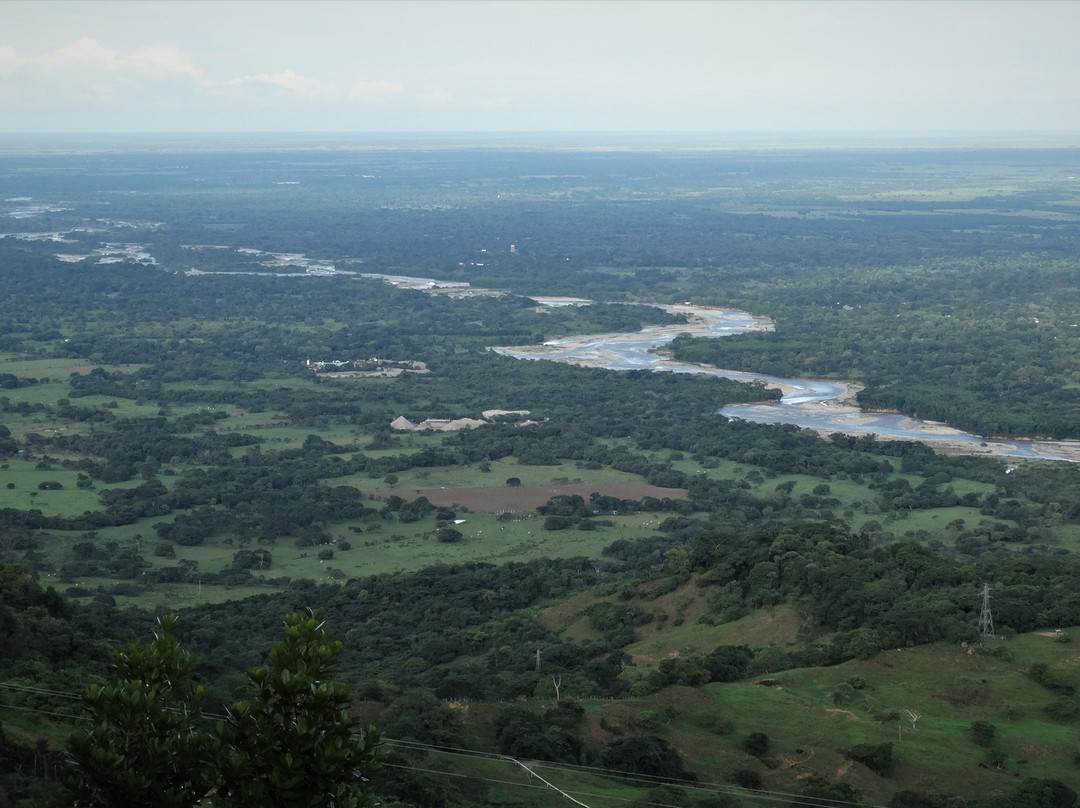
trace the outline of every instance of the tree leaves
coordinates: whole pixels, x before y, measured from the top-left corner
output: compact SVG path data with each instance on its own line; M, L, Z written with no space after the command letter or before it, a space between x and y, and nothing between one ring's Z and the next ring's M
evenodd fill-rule
M205 692L193 682L194 657L181 649L173 633L177 620L172 615L159 620L156 639L148 645L136 642L115 657L114 678L103 685L91 684L84 694L84 705L92 724L90 729L73 732L68 745L70 761L66 782L76 806L161 806L179 808L200 804L232 808L288 806L299 808L358 808L366 803L365 783L382 758L378 731L360 728L346 711L352 697L347 686L334 680L334 668L344 645L332 640L322 620L322 611L288 616L283 640L272 648L267 666L248 672L252 698L233 703L224 722L207 728L200 711Z

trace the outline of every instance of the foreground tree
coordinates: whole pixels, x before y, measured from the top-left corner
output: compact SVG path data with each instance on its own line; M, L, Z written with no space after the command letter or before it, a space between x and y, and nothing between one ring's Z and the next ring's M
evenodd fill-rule
M219 736L223 745L216 760L222 777L217 801L238 808L276 806L302 808L351 808L367 804L366 784L381 758L378 732L371 728L362 730L346 711L352 697L346 684L334 680L334 666L344 647L324 630L321 612L290 616L286 621L285 638L272 649L268 665L247 673L255 691L252 700L234 703Z
M173 633L175 616L160 618L152 644L134 643L114 657L114 679L105 685L89 685L84 695L84 705L92 726L75 731L68 742L69 763L65 785L74 793L74 806L160 806L164 808L179 808L197 804L213 785L213 774L207 763L214 754L215 740L203 727L200 707L204 697L202 688L193 684L194 657L181 649Z
M194 657L181 649L173 634L175 617L161 618L152 644L134 643L116 656L114 681L89 687L83 699L92 727L74 732L68 744L69 764L65 782L74 806L182 808L199 804L235 808L277 806L292 808L356 808L367 803L367 780L383 756L377 730L359 728L345 709L352 697L346 685L334 679L334 666L344 647L324 629L323 612L309 612L285 620L285 638L271 650L268 666L247 673L253 689L252 698L232 704L226 721L216 727L206 727L200 710L204 691L193 683Z

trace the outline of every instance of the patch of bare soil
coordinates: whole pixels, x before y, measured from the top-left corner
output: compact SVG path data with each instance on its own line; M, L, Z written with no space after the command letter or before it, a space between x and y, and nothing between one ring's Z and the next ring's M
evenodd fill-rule
M784 769L788 769L800 765L814 756L814 750L810 751L809 755L805 755L802 750L798 750L799 754L803 754L805 756L798 758L781 755L779 758L779 768Z
M1045 757L1055 753L1055 748L1048 745L1029 741L1020 744L1020 749L1027 757Z
M842 715L850 720L856 721L860 720L858 716L852 712L847 710L830 708L826 708L824 712L831 714L837 714Z
M460 506L474 513L490 514L531 512L555 495L581 495L587 502L592 493L637 501L647 497L688 500L688 493L685 489L663 488L643 482L632 482L535 486L408 489L383 490L371 492L369 496L378 501L395 495L409 501L424 495L433 505L440 507Z

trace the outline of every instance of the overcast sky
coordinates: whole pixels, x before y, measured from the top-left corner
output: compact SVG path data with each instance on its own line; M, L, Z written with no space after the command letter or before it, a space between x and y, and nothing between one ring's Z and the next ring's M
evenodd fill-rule
M845 2L553 0L499 2L400 0L277 2L0 0L0 132L466 131L898 132L1080 132L1080 2L1030 2L849 0Z

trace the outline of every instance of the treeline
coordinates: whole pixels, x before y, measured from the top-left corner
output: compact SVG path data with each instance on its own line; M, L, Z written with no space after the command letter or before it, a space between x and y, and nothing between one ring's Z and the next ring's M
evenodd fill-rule
M184 368L200 365L207 378L233 378L247 364L275 366L283 360L379 358L424 360L443 355L446 341L453 347L531 344L565 334L635 331L645 326L683 322L683 317L642 305L541 306L529 298L513 295L449 296L399 289L377 280L343 277L284 278L218 275L193 277L121 265L85 267L76 272L9 240L0 240L0 276L12 295L0 302L0 348L69 357L98 357L103 362L168 364ZM71 297L80 299L77 316L72 317ZM35 301L31 307L11 303L15 298ZM55 326L69 328L67 338ZM40 328L45 321L55 325L47 330Z
M937 262L912 269L867 270L838 268L809 273L784 272L784 295L754 293L745 272L737 286L757 300L738 295L746 307L771 313L776 318L777 331L711 340L678 337L671 347L677 359L782 376L828 377L855 380L867 386L857 395L860 406L870 409L893 409L987 436L1071 438L1080 436L1080 394L1075 387L1080 371L1076 358L1080 340L1073 313L1080 300L1071 282L1072 266L1058 261L1002 258L995 260Z
M847 659L869 657L884 649L941 641L977 641L982 582L992 582L996 625L1000 635L1080 623L1080 564L1075 559L1015 558L986 562L965 562L908 542L881 547L826 522L806 522L775 531L718 532L705 522L667 531L648 556L626 545L611 546L602 565L577 559L497 566L474 564L351 580L342 588L295 581L286 592L189 610L185 615L186 637L212 667L245 657L272 633L280 612L304 601L325 603L333 623L346 626L344 669L370 698L388 703L413 687L426 689L439 698L505 701L532 696L560 676L563 697L645 695L674 684L695 686L711 681L731 681L794 667L832 665ZM761 650L723 646L649 667L632 667L623 649L638 639L638 629L656 619L651 601L682 586L698 590L710 602L702 623L725 623L764 607L798 602L807 643L800 650L777 647ZM588 589L605 595L584 611L597 639L572 643L540 625L525 609ZM537 671L536 649L541 649L542 669Z

